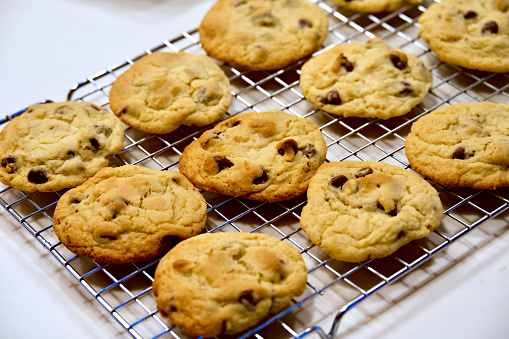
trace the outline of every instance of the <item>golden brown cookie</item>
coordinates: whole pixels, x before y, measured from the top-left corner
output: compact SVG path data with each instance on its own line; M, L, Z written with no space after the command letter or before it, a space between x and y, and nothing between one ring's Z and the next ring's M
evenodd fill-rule
M300 78L300 87L305 98L322 110L333 114L347 117L351 116L387 119L407 113L421 101L427 93L432 83L432 74L417 57L392 47L379 38L375 38L363 43L341 44L310 59L302 67Z
M327 149L322 133L312 121L279 111L270 111L258 113L244 113L225 120L212 129L205 132L185 148L180 158L179 169L196 187L212 192L235 196L241 196L248 199L271 202L291 199L303 194L307 189L309 181L320 165L324 162Z
M0 134L0 180L5 184L19 190L31 192L39 191L48 192L77 186L109 164L109 156L118 153L122 147L124 132L121 121L107 110L92 103L68 101L34 105L30 106L26 111L7 124Z
M445 186L452 187L460 186L478 189L492 189L509 186L509 104L480 103L467 103L457 104L440 108L422 117L412 125L411 132L407 137L405 145L405 151L411 166L419 173Z
M54 230L61 242L72 252L105 263L125 263L151 259L165 252L174 244L176 239L185 239L198 234L203 230L206 220L206 203L203 197L182 174L172 171L159 171L132 165L126 165L118 168L104 168L82 185L68 191L58 201L54 215Z
M391 254L404 245L415 239L423 238L440 225L443 214L441 202L435 189L421 177L407 170L386 163L365 161L342 161L323 164L311 181L308 191L308 203L302 210L300 223L303 230L307 233L314 244L320 247L334 259L349 262L358 262L373 258L380 258Z
M231 99L231 90L229 80L221 69L215 64L213 60L203 55L194 55L183 52L174 53L162 52L156 52L145 56L137 61L114 81L109 96L111 109L127 125L145 132L159 134L168 133L176 129L181 125L191 125L204 126L222 118L230 105Z
M156 297L158 310L167 317L178 327L189 334L197 336L212 337L222 334L234 334L253 326L268 315L275 314L286 308L292 298L303 293L307 279L307 270L299 251L290 244L264 234L256 233L207 233L191 238L180 243L164 256L157 267L153 284L153 291Z
M419 33L423 40L429 43L431 48L442 61L472 69L494 72L509 72L509 0L444 0L439 3L433 3L419 19L420 29Z
M207 54L219 60L251 70L272 70L285 67L304 57L309 55L318 49L324 41L328 33L328 19L322 9L315 4L306 0L219 0L212 7L205 16L199 28L200 41Z

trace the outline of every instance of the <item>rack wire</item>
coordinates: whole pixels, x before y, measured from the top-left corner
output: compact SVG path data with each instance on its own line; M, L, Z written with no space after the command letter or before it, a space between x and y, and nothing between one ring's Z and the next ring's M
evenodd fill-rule
M509 189L492 191L457 188L449 189L430 181L437 190L444 206L444 218L441 226L426 238L412 242L386 258L369 260L359 264L345 263L333 260L311 242L299 226L299 215L306 202L305 196L281 203L261 203L202 191L208 206L207 232L264 232L291 243L301 251L308 269L308 284L303 295L293 300L289 308L260 324L255 328L240 334L238 338L303 338L313 333L323 339L335 337L344 314L386 286L397 281L461 237L507 210L509 206ZM244 112L278 109L313 120L321 129L328 147L327 161L354 160L383 161L411 170L404 152L404 142L412 123L425 114L441 106L462 102L488 101L506 104L509 96L509 75L468 70L441 62L418 36L418 18L433 1L424 1L422 5L404 8L393 13L364 14L336 8L334 4L327 1L314 1L329 15L330 33L322 50L350 41L363 41L376 36L421 58L432 71L434 84L423 102L407 115L386 120L336 117L317 109L303 98L298 85L301 65L307 60L302 60L287 68L272 72L240 70L223 64L219 64L231 81L233 100L227 115L232 116ZM158 313L151 286L158 259L123 265L102 264L69 252L58 240L52 229L54 207L63 192L30 194L3 186L0 192L0 204L62 264L65 268L112 316L133 338L190 338ZM109 162L113 166L133 164L161 170L178 170L178 161L183 149L209 127L201 128L183 126L174 132L164 135L152 135L126 127L124 149ZM129 58L88 78L71 89L67 99L92 102L107 107L110 84L138 58L158 50L203 54L196 29L170 40L133 58ZM22 110L1 120L0 124L6 123ZM332 319L327 327L317 325L325 319Z

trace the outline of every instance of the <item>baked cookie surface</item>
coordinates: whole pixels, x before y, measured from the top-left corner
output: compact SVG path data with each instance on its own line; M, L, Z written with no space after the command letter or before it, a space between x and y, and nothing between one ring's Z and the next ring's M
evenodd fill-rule
M126 124L132 127L148 133L161 134L168 133L176 129L181 125L191 125L204 126L222 118L229 107L231 100L231 90L229 81L225 74L213 60L204 55L195 55L183 52L174 53L164 52L154 52L138 60L114 81L109 96L111 110Z
M301 215L301 226L314 244L320 247L334 259L349 262L358 262L373 258L380 258L391 254L412 240L425 237L440 224L443 214L441 202L435 189L423 179L414 173L386 163L362 161L342 161L323 164L311 181L308 191L308 203L303 209Z
M472 69L494 72L509 72L509 0L445 0L440 3L433 4L419 17L420 29L419 33L423 40L429 43L431 48L442 61Z
M422 0L332 0L336 3L341 7L361 12L371 13L375 13L385 11L395 11L405 6L412 4L417 4L422 2Z
M306 190L311 178L320 165L324 162L327 149L322 133L312 121L279 111L269 111L258 113L243 113L225 120L212 129L204 132L200 137L185 148L180 158L179 171L183 174L197 187L212 192L234 196L241 196L247 199L272 202L291 199L303 194Z
M286 308L292 298L303 293L306 285L307 277L307 270L299 251L292 245L265 234L237 233L207 233L186 240L180 243L164 256L157 267L153 284L153 291L156 297L158 309L182 330L196 336L212 337L221 334L234 334L253 326L268 315L277 313Z
M338 45L310 59L302 66L300 78L300 87L305 98L319 108L334 115L378 118L385 119L406 114L424 98L432 84L432 77L431 73L418 58L401 50L392 47L379 38L375 38L363 43L352 43Z
M48 192L77 186L93 175L102 168L108 165L108 157L119 152L122 147L124 132L121 121L107 110L92 103L68 101L33 105L6 125L0 133L0 180L5 184L19 190L31 192L39 191Z
M133 165L126 165L116 168L104 168L83 184L65 193L58 202L54 214L54 230L59 239L69 250L78 255L82 255L101 262L119 264L151 259L167 251L176 239L185 239L198 234L203 230L206 220L206 203L203 197L182 174L172 171L159 171Z
M492 189L509 186L509 105L484 102L480 103L462 103L440 108L422 117L411 126L411 133L406 137L405 150L410 165L419 173L445 186L452 187L460 186L478 189Z
M201 43L207 54L219 60L251 70L273 70L287 66L317 50L324 41L328 33L328 19L322 9L315 4L305 0L219 0L209 10L202 21L199 30Z

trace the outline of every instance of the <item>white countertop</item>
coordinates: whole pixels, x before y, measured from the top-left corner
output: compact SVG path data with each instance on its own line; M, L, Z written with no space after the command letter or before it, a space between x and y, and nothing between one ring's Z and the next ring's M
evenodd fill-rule
M72 85L101 70L153 47L181 32L196 28L213 0L66 0L21 0L17 1L2 1L0 6L0 99L3 115L9 115L30 104L45 99L63 101ZM374 296L345 315L344 324L360 323L346 333L340 330L348 338L478 338L482 337L503 338L509 335L509 322L505 319L509 313L509 231L509 212L504 214L481 229L497 234L491 235L476 230L438 255L432 264L419 269L406 278L410 287L404 297L391 300ZM3 292L0 307L0 338L106 338L130 336L33 237L2 209L0 213L0 259L3 269L0 275L0 286ZM328 318L322 324L328 332L330 322Z

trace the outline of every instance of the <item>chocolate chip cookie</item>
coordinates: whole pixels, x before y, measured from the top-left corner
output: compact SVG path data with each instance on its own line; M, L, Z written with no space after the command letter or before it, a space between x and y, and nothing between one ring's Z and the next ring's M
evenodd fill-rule
M362 161L342 161L323 164L311 181L308 191L308 203L302 210L300 223L303 230L307 233L314 244L320 247L334 259L349 262L358 262L373 258L380 258L391 254L412 240L425 237L440 224L443 214L441 202L435 189L421 177L407 170L386 163Z
M176 129L181 125L189 125L204 126L222 118L229 107L231 100L231 90L229 80L221 69L209 57L202 55L194 55L183 52L174 53L164 52L156 52L145 56L137 61L114 81L109 96L111 109L127 125L148 133L161 134L168 133Z
M472 69L494 72L509 72L509 0L444 0L431 6L419 18L420 29L419 33L423 40L429 43L431 48L442 61Z
M119 152L122 147L124 132L121 121L107 110L91 103L70 101L40 104L31 106L23 113L7 124L0 134L0 181L7 185L26 192L44 191L42 192L54 191L77 186L93 175L102 168L108 165L108 157Z
M119 264L151 259L165 252L180 239L185 239L198 234L203 230L206 220L206 203L203 197L182 174L172 171L159 171L132 165L127 165L116 168L104 168L83 184L65 193L58 202L54 214L54 230L61 242L72 252L101 262Z
M385 11L395 11L401 8L410 4L418 4L422 2L422 0L332 0L336 3L341 7L361 12L371 13L375 13Z
M318 49L324 41L328 33L328 20L323 10L314 3L304 0L219 0L212 7L205 16L199 28L200 41L207 54L217 59L239 67L254 70L272 70L285 67L304 57L309 55Z
M460 186L478 189L492 189L509 186L509 104L480 103L467 103L457 104L440 108L422 117L412 125L411 132L407 137L405 145L406 154L411 165L417 172L445 186L452 187Z
M292 298L303 293L307 279L307 270L299 251L290 244L264 234L236 233L207 233L191 238L180 243L164 256L157 267L153 284L153 291L156 297L158 310L170 319L177 327L194 336L212 337L222 334L234 334L253 326L268 315L277 313L286 308Z
M342 44L328 50L307 61L302 68L300 78L300 87L305 98L322 110L336 115L377 118L385 119L406 114L422 100L427 93L432 83L432 74L417 57L392 47L379 38L375 38L363 43L356 43Z
M291 199L303 194L307 189L309 181L320 165L324 162L327 149L322 133L312 121L279 111L269 111L260 113L244 113L225 120L212 129L205 132L185 148L180 158L179 169L195 186L208 191L233 196L241 196L247 199L272 202Z

